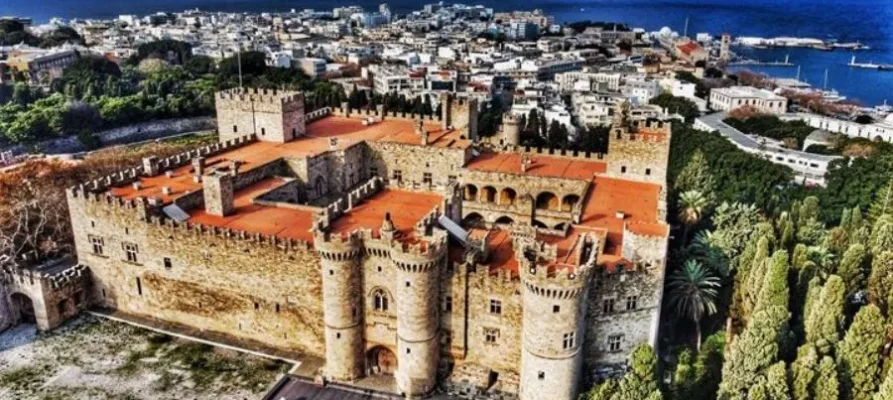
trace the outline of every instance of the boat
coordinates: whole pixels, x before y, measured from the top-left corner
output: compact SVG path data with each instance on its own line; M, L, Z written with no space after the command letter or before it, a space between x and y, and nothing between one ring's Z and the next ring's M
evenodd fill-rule
M832 103L839 102L843 101L847 99L847 97L842 95L836 90L833 89L829 91L826 90L822 91L822 101Z

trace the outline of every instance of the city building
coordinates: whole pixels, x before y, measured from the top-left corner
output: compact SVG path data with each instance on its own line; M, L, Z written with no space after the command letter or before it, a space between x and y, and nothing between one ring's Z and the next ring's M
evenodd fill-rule
M751 107L760 112L772 114L783 114L787 112L788 99L784 97L767 90L746 86L732 86L734 87L712 89L710 92L709 103L709 107L714 110L721 111L730 111L742 107Z
M476 149L477 101L444 97L441 115L433 118L346 107L305 112L300 93L253 90L220 92L216 95L220 143L166 158L146 157L142 165L69 188L67 193L80 270L90 280L81 284L84 303L173 325L184 326L323 359L317 379L349 383L371 378L391 384L399 395L422 396L439 388L481 398L576 399L583 384L607 373L624 370L629 351L641 342L656 346L669 231L666 219L666 174L671 130L668 123L632 121L628 102L616 105L607 155L520 148L518 121L509 115L504 121L497 150Z
M318 58L300 58L299 63L300 69L306 74L311 77L318 77L326 73L326 61L322 59Z

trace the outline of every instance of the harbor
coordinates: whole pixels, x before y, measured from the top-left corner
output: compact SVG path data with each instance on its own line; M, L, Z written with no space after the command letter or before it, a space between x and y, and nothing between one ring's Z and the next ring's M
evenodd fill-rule
M860 50L870 50L871 47L860 42L852 42L840 43L833 39L826 40L814 38L786 37L765 38L761 37L738 37L734 44L738 46L744 46L759 49L782 48L804 48L824 51L843 50L855 51Z

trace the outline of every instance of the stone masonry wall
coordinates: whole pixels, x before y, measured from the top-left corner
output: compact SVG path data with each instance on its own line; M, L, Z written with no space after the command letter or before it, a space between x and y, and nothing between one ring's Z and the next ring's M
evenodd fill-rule
M221 233L201 232L194 228L178 227L148 223L140 211L108 204L103 200L90 200L69 195L69 206L79 261L91 269L94 280L91 296L96 304L126 312L201 328L233 337L259 341L272 346L319 356L324 355L319 257L315 252L298 244L257 242L251 237L241 238L236 235L225 239ZM94 237L102 241L103 254L94 254L91 241ZM125 248L137 249L135 261L128 261Z
M192 118L171 119L135 124L94 133L103 145L107 146L161 138L181 133L216 129L215 120L211 117L194 117ZM70 153L90 150L75 136L67 136L67 137L45 141L36 145L41 153L51 154ZM20 145L6 148L0 147L0 152L11 150L15 155L27 152L28 148Z
M445 149L436 147L408 145L396 143L378 142L367 142L371 151L368 167L376 169L378 175L389 180L389 185L394 186L426 190L430 188L439 188L446 187L451 179L457 180L467 159L466 151L462 149ZM432 181L430 187L423 182L425 173L430 173ZM394 172L399 170L403 178L399 182L394 180Z

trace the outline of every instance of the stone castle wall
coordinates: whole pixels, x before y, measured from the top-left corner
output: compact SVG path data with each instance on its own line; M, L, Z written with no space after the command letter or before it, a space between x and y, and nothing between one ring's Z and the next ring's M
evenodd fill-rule
M303 95L295 92L280 92L275 90L257 89L235 90L220 92L216 94L215 105L218 118L218 129L221 140L253 133L257 135L258 140L282 143L289 141L306 133Z
M305 244L280 242L272 245L268 240L234 234L227 238L224 232L182 224L145 222L149 215L144 206L126 207L107 203L104 199L90 199L83 195L75 196L69 193L69 202L76 247L81 263L90 266L94 282L91 297L95 304L131 313L196 327L238 338L260 341L269 345L319 356L323 355L323 327L319 257ZM102 240L103 255L93 253L92 237ZM136 261L128 261L125 246L136 246ZM270 277L288 277L288 279L270 279Z
M671 124L662 122L645 122L632 126L632 131L625 129L619 130L613 129L609 137L609 150L607 154L608 168L607 175L619 178L650 182L665 185L669 155L669 145L671 137Z

